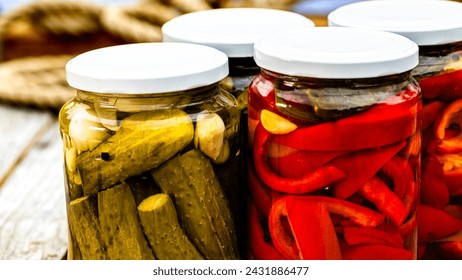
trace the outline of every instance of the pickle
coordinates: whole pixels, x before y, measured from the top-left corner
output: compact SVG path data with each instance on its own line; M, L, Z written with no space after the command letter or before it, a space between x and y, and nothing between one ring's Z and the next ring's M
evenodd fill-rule
M142 173L158 166L176 154L192 141L194 134L194 128L191 120L185 112L177 109L143 112L126 117L121 123L120 129L112 136L93 150L83 153L77 157L76 164L81 177L83 190L85 195L90 195L114 185L125 179Z
M77 247L83 260L100 260L109 259L105 244L98 219L97 213L96 198L86 196L74 200L70 202L68 210L69 219L70 235L74 237L74 239L77 244L72 244L73 251L76 251Z
M168 194L156 194L145 199L138 207L138 212L144 232L157 258L163 260L198 260L203 258L185 234L178 221L177 215L174 204Z
M153 171L152 174L156 182L162 190L172 196L177 210L180 222L184 227L189 238L203 256L207 259L238 259L238 254L235 225L234 224L229 204L215 175L212 165L207 157L198 150L194 149L184 154L173 158Z
M138 205L146 198L161 192L160 188L156 184L149 172L147 172L140 175L133 176L125 180L125 182L130 188L133 196L135 200L136 205Z
M121 184L98 193L98 207L99 219L104 240L107 245L107 249L110 259L123 260L136 260L155 259L152 251L149 247L142 231L135 201L132 195L129 187L125 184Z

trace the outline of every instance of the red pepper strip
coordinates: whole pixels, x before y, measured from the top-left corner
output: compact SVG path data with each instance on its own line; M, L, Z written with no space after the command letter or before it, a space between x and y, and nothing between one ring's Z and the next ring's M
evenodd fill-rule
M353 226L346 227L343 229L344 233L344 238L348 245L373 244L378 244L385 245L397 248L404 248L404 241L401 235L397 229L390 225L380 229L378 228L365 228Z
M310 151L296 150L296 151L287 155L278 157L270 157L269 161L271 168L283 177L292 178L298 178L302 177L306 174L313 172L317 169L320 168L334 158L342 154L344 152L322 152ZM279 143L271 146L275 148L274 146L279 146Z
M410 260L414 259L414 254L410 251L405 249L392 247L384 245L358 245L354 246L349 246L343 253L343 259L348 260Z
M440 114L445 106L444 102L443 102L439 100L435 100L424 103L422 109L422 128L423 130L431 126Z
M271 243L270 237L269 233L265 233L261 225L260 218L266 219L265 217L261 216L257 208L253 203L249 203L249 221L248 219L249 227L248 225L249 233L249 242L248 242L252 256L257 259L262 260L278 260L285 259L274 247Z
M462 241L443 241L445 242L440 242L434 243L437 248L438 252L442 259L451 260L462 260Z
M428 99L432 99L436 98L444 100L453 100L461 97L462 89L462 71L460 70L424 78L419 81L419 84L421 88L422 96Z
M343 171L334 166L326 165L312 172L307 174L300 178L295 179L282 177L272 171L267 161L268 160L267 155L269 141L271 137L271 134L265 130L260 122L257 126L255 133L254 150L254 162L257 173L263 182L274 190L287 193L298 194L308 193L325 187L345 177L345 175Z
M402 225L407 215L407 210L400 198L378 177L374 177L363 185L359 191L363 196L374 204L385 216L389 218L394 225L398 226Z
M435 155L431 154L428 154L422 163L421 198L421 202L427 205L442 209L449 204L449 192L444 180L444 175L443 166Z
M283 255L292 259L313 259L317 260L336 259L341 259L341 253L336 234L329 213L324 205L318 202L301 200L291 196L287 196L274 203L270 213L269 223L269 227L272 239L275 246ZM289 227L283 223L288 223ZM291 236L290 239L287 235Z
M418 200L418 187L414 177L414 173L410 166L408 161L403 158L399 156L395 156L383 166L382 171L393 180L394 187L393 189L397 196L401 198L405 206L407 211L407 215L413 210Z
M327 122L303 128L300 128L288 134L275 136L274 141L281 144L302 150L327 151L348 151L380 147L402 141L416 133L419 125L417 121L418 114L420 107L419 99L416 94L413 98L402 97L408 94L403 92L402 96L394 96L382 104L378 104L360 113L332 122Z
M462 220L456 218L450 215L446 212L440 209L422 204L421 204L418 210L418 236L419 242L423 243L428 242L432 242L437 240L451 235L461 230L462 230Z
M451 205L447 205L444 209L447 213L454 217L462 220L462 205L450 204Z
M435 127L431 126L430 127L424 130L422 130L421 144L421 148L422 154L423 155L426 153L437 153L436 148L437 144L436 143L436 139L434 139L434 128Z
M404 239L407 239L410 235L417 234L417 218L415 214L412 216L404 223L398 228L399 232L400 232Z
M450 104L446 108L442 113L440 117L436 122L435 127L435 136L438 141L437 147L439 152L444 153L456 153L462 150L462 99L458 99ZM456 135L446 135L449 133L454 133L454 130Z
M438 155L439 161L443 164L444 180L446 184L450 196L456 196L462 194L462 152L457 154L444 154Z
M349 219L357 225L364 227L375 227L382 223L384 219L384 215L380 213L363 206L344 200L331 197L321 196L308 195L306 196L293 196L293 199L301 199L299 200L318 202L324 204L329 212L333 214L337 214L345 218Z
M255 172L254 168L250 166L248 168L249 188L250 196L253 202L260 211L265 217L268 217L273 202L280 194L271 189L264 185L264 183L260 180Z
M334 189L333 189L335 197L344 199L349 197L356 192L381 169L384 165L406 145L405 141L401 141L401 142L378 149L373 149L363 150L341 156L330 162L330 164L344 171L346 175L346 178L334 184Z

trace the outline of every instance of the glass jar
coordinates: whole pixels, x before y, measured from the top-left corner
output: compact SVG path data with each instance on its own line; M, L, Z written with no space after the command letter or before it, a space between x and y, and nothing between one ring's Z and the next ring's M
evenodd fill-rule
M173 43L146 43L123 45L99 49L84 53L71 60L66 66L67 82L77 90L76 97L63 106L59 116L61 133L63 139L66 182L66 197L69 228L69 259L239 259L237 205L239 192L228 183L239 175L237 170L228 167L238 160L240 115L235 97L219 88L218 82L228 74L228 61L225 54L213 48L193 44Z
M241 116L240 133L241 145L239 153L241 160L236 169L242 170L240 178L247 178L247 160L248 156L247 149L247 111L248 87L251 82L260 71L253 58L253 44L262 36L277 31L308 28L314 27L314 23L306 17L296 13L281 10L258 8L220 8L216 9L194 12L181 15L169 21L162 26L162 41L167 42L182 42L200 44L215 48L223 52L228 56L229 66L229 75L220 82L220 87L229 92L237 98ZM235 184L234 188L246 188L246 179L242 180L231 180ZM243 206L240 216L245 220L246 213Z
M253 60L253 45L261 36L283 30L309 28L314 27L314 22L304 16L293 12L275 9L255 8L221 8L190 13L176 17L162 26L163 42L183 42L201 44L216 48L228 55L230 72L228 77L222 81L221 85L238 99L240 108L244 109L247 105L247 87L260 70Z
M420 161L420 91L410 73L418 62L418 46L411 41L393 33L345 28L317 27L309 30L278 33L263 38L255 44L255 61L262 69L262 73L254 79L249 88L249 142L251 154L249 176L250 191L248 240L250 259L416 259L416 212L419 188L418 174Z
M423 99L421 197L419 228L419 251L418 255L420 259L462 259L462 242L459 237L462 232L462 138L461 130L462 120L460 116L462 108L462 4L451 1L421 1L417 2L393 1L367 1L341 7L329 15L329 26L362 27L390 31L405 36L419 45L419 64L413 71L413 75L419 83Z

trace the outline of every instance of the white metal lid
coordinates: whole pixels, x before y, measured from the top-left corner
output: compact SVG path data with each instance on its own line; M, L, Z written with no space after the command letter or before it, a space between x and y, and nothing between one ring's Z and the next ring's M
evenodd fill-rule
M268 70L291 76L338 79L349 78L366 78L377 77L406 72L418 65L418 46L410 40L402 36L389 32L361 29L337 27L315 27L315 28L279 33L267 36L256 42L254 58L258 66Z
M228 57L223 53L213 48L196 44L176 43L142 43L121 45L102 48L86 52L77 56L68 62L66 66L67 81L70 86L80 90L101 93L108 93L143 94L169 92L185 90L216 83L228 75Z
M329 26L355 27L360 28L374 29L393 32L404 36L416 42L419 46L438 45L462 41L462 3L450 1L417 1L391 0L385 1L364 1L345 5L331 12L328 16L328 22Z
M256 40L265 35L278 31L302 28L309 28L314 27L314 22L304 16L293 12L273 9L253 8L222 8L188 13L174 18L162 26L163 41L168 42L184 42L201 44L216 48L224 52L230 57L252 57L253 53L253 46Z

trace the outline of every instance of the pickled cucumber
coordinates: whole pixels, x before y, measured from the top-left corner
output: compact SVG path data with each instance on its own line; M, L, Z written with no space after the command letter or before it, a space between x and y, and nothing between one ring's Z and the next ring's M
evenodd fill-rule
M76 162L77 168L81 177L83 190L85 195L94 194L118 183L122 180L142 173L158 166L176 154L191 142L194 136L194 128L191 120L185 112L176 109L161 111L153 111L137 113L127 117L121 122L119 130L112 136L93 150L85 152L78 156Z
M198 260L203 258L185 234L178 221L177 214L173 203L168 194L163 193L151 196L142 201L138 208L139 215L144 232L157 258L163 260L178 260L182 259L187 260Z
M107 245L107 251L110 259L121 260L149 260L155 258L152 251L147 242L142 231L135 201L132 195L129 187L125 184L118 185L98 193L98 207L99 219L101 227L102 235Z
M100 260L109 259L108 253L105 244L98 219L97 212L96 199L93 197L84 196L70 202L68 212L70 231L70 236L74 236L74 241L78 244L72 244L74 249L74 250L78 249L83 260Z
M237 248L236 231L229 204L213 170L212 165L209 160L204 154L194 149L184 154L173 158L153 171L152 174L156 182L162 190L172 196L177 210L180 222L184 226L185 231L189 238L203 256L207 259L237 259L239 256Z

